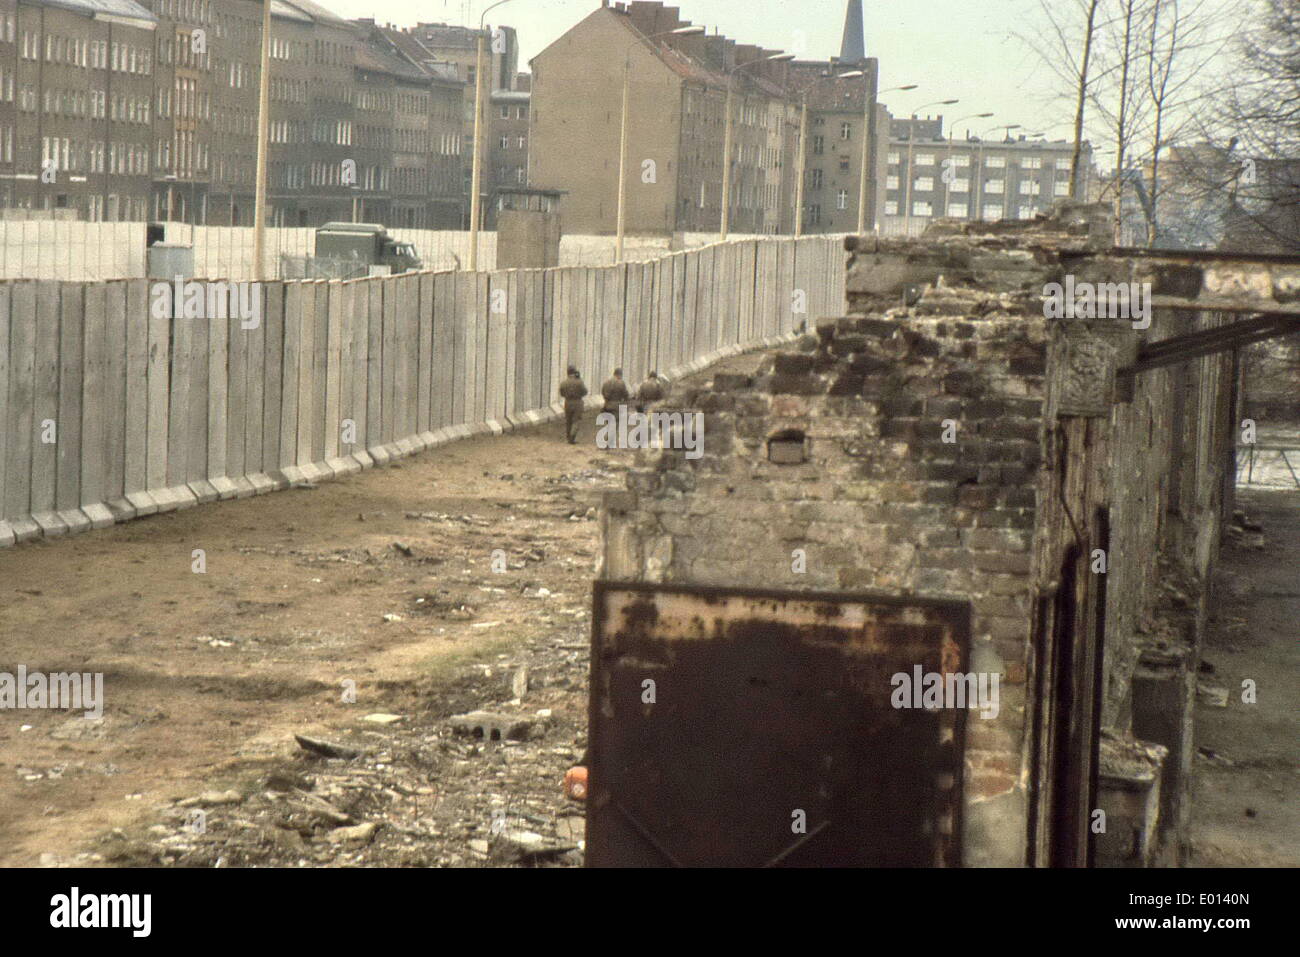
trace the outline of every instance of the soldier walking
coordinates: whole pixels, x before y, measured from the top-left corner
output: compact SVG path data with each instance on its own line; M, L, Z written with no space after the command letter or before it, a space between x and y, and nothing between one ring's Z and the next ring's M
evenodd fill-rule
M601 392L604 402L604 411L617 415L619 406L629 401L630 393L623 379L621 368L614 368L612 377L602 385Z
M567 441L571 444L575 444L577 440L577 429L583 409L583 399L588 395L588 390L582 380L577 368L571 365L568 369L567 377L560 387L559 392L564 402L564 408L566 435Z
M636 408L639 413L644 413L649 405L664 398L664 389L662 380L658 377L657 372L652 370L638 388L636 399Z

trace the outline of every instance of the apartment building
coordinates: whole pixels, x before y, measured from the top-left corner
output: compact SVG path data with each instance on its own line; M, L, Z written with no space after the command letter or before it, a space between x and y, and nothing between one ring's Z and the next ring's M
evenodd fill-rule
M0 0L0 207L66 212L83 219L167 219L189 223L250 225L254 220L262 3L244 0ZM463 221L462 180L468 162L463 127L464 79L403 31L341 18L310 0L272 0L268 181L268 223L302 227L361 213L397 226L454 228Z
M673 30L689 26L674 8L653 2L604 5L579 22L532 60L532 143L528 180L533 187L566 190L564 217L566 231L609 233L616 231L624 69L630 77L625 230L641 234L718 230L721 222L728 79L733 85L729 231L739 233L787 232L793 221L791 162L797 130L797 111L787 96L790 65L770 59L778 53L716 35L672 35Z
M73 210L92 218L145 218L150 205L151 126L156 19L144 6L131 0L0 0L0 205L30 210Z
M1069 196L1073 143L1064 140L1048 141L1021 136L985 139L964 130L961 140L943 134L943 116L921 118L891 119L882 231L887 235L917 235L934 219L943 217L969 221L978 220L1029 219L1050 209L1054 203ZM1085 143L1082 164L1084 181L1091 177L1092 164L1091 147Z

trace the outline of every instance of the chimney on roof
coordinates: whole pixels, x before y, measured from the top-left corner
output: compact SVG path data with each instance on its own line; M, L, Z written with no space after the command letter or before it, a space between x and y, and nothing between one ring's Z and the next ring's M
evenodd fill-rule
M857 62L865 59L865 50L863 13L861 0L848 0L845 22L839 59L842 62Z

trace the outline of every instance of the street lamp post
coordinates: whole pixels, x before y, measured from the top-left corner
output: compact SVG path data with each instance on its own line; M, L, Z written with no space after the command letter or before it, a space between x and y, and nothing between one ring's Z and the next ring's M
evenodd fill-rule
M910 236L911 202L914 173L912 165L913 161L913 150L915 138L915 115L922 109L938 105L951 105L957 103L958 99L941 100L921 105L914 110L908 129L908 153L906 169L907 175L907 184L905 192L904 231L904 236Z
M830 79L848 79L866 75L863 70L855 70L839 74L826 74L816 80L802 91L801 104L800 129L798 143L798 157L795 204L795 237L802 236L802 221L804 182L806 174L807 136L807 104L808 92L820 83Z
M953 131L957 123L974 118L988 118L994 115L991 111L982 113L970 114L959 118L950 122L947 140L947 159L949 163L954 163L953 144ZM947 215L950 186L948 179L943 179L944 185L943 214ZM952 172L952 179L956 178L956 167L953 165L949 167Z
M706 29L700 25L692 25L645 36L637 35L634 40L625 46L625 64L623 81L620 136L615 263L622 262L624 249L626 193L627 153L628 143L630 72L630 50L634 44L639 42L646 43L660 37L672 35L691 35L703 33Z
M733 130L732 108L733 96L733 84L732 79L735 74L752 65L768 62L778 62L794 60L794 53L778 53L772 55L751 60L730 69L727 73L727 91L725 105L724 156L721 204L720 240L725 240L728 233L730 204L730 191L731 149Z
M469 269L472 272L477 270L480 209L481 151L483 105L483 80L485 47L484 24L487 12L512 0L497 0L482 11L477 35L475 93L475 111L474 115L471 184L471 207Z
M872 186L876 182L875 171L875 154L872 152L869 163L868 152L873 147L876 136L875 113L876 100L883 94L898 91L909 91L917 88L917 84L908 84L873 93L870 88L875 83L875 76L870 76L865 93L866 103L864 108L866 112L862 152L857 233L862 235L865 230L866 207L868 192L868 173L870 169ZM873 230L879 232L879 224L873 215Z

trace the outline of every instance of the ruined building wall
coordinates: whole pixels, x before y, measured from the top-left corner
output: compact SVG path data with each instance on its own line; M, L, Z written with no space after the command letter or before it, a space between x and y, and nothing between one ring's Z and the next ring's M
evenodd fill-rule
M1116 387L1115 368L1132 362L1140 336L1152 341L1224 321L1217 315L1156 310L1150 329L1045 318L1043 284L1075 272L1101 279L1152 281L1158 295L1169 277L1145 274L1127 260L1107 260L1089 246L1088 225L1066 216L1025 232L930 234L924 242L851 240L847 289L852 316L824 321L789 350L769 356L754 378L717 374L708 389L677 389L656 409L703 412L703 457L667 449L638 451L625 491L610 495L602 515L605 579L877 593L968 601L972 611L970 670L1001 674L1001 707L996 719L967 721L963 855L966 864L1014 866L1060 860L1045 838L1063 812L1053 801L1055 748L1080 748L1071 827L1087 846L1088 759L1098 725L1124 740L1144 737L1168 748L1128 748L1172 778L1163 795L1165 817L1176 823L1190 733L1197 642L1204 617L1207 574L1216 546L1228 444L1230 361L1222 355L1140 374L1129 392ZM1039 620L1046 602L1069 610L1059 649ZM1090 571L1096 548L1105 550L1105 573ZM1051 730L1072 695L1070 720ZM1173 660L1151 678L1161 652Z

